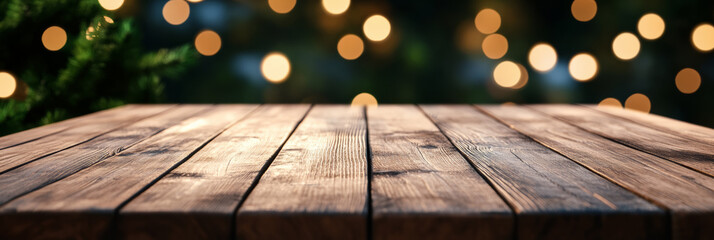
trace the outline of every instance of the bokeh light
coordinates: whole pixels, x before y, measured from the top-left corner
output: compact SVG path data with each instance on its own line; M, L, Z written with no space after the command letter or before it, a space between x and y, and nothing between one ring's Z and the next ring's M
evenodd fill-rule
M579 21L584 22L589 21L594 18L597 12L597 3L593 0L574 0L571 6L571 12L574 18Z
M664 32L665 28L665 23L663 19L658 15L654 13L649 13L642 16L638 22L637 28L640 35L644 38L649 40L653 40L661 37Z
M501 23L501 19L500 14L496 11L492 9L487 8L480 11L476 16L474 21L476 27L478 31L484 34L490 34L496 32L500 27Z
M487 58L494 59L499 59L507 53L508 49L508 41L503 35L499 34L492 34L485 37L482 43L482 49Z
M513 86L509 88L515 89L519 89L524 87L528 82L529 77L527 69L522 64L516 63L519 68L520 72L520 77L518 81L514 86Z
M190 12L190 7L186 1L182 0L169 0L164 6L162 11L164 19L170 24L175 25L179 25L183 23L188 19Z
M696 27L695 28L692 33L691 38L693 44L698 50L706 52L714 49L714 28L711 24L705 23L706 24L701 24Z
M550 70L554 67L557 62L557 54L554 48L550 45L546 43L539 43L534 46L530 51L528 57L529 62L532 67L537 71L546 72Z
M322 0L322 5L325 10L329 13L335 15L341 14L343 13L349 8L350 4L350 0Z
M610 107L623 108L623 107L620 101L614 98L605 98L596 106L599 108L606 107Z
M352 60L356 59L360 57L364 50L364 44L361 38L356 35L352 34L347 34L341 38L338 42L337 47L338 52L340 56L347 60Z
M67 41L67 35L64 29L60 27L56 26L51 26L44 31L41 38L43 44L45 48L51 51L57 51L61 49L65 45Z
M353 99L350 106L355 107L365 106L370 107L377 107L378 105L377 99L372 95L368 93L361 93L356 96Z
M627 32L625 32L618 35L613 41L612 45L612 49L615 55L620 59L625 60L629 60L635 58L638 54L640 50L640 43L638 38L634 34Z
M195 47L197 51L201 54L205 56L212 56L216 54L220 49L222 44L220 36L215 32L211 30L204 30L197 35L195 39Z
M114 22L114 20L108 16L104 16L104 20L108 23L113 24Z
M494 70L493 75L494 80L498 85L502 87L509 88L516 86L521 78L521 71L518 65L511 61L503 61L496 66Z
M635 93L626 99L625 104L625 109L627 109L639 111L647 113L649 113L649 112L651 108L651 104L649 99L646 95L639 93Z
M269 7L275 12L277 13L284 14L289 12L294 8L296 4L296 0L268 0Z
M89 26L87 30L85 32L85 38L88 40L92 40L95 34L94 33L95 30L93 26Z
M99 4L105 9L111 11L119 9L123 4L124 2L124 0L98 0Z
M272 83L281 83L289 76L291 69L290 63L288 59L284 54L278 52L274 52L266 55L263 59L261 63L261 72L266 80Z
M10 74L6 72L0 72L0 98L7 98L11 97L16 90L18 85L15 78Z
M699 73L695 70L691 68L685 68L680 70L676 76L675 79L676 86L679 91L686 94L690 94L696 92L699 88L701 84L701 77Z
M369 40L376 41L381 41L385 39L389 36L391 29L390 23L387 18L381 15L373 15L366 20L363 26L363 30L365 35Z
M204 0L186 0L189 2L196 3L201 2Z
M591 55L587 53L581 53L574 56L571 60L569 64L569 71L571 76L575 79L579 81L588 81L592 79L596 75L598 71L598 64L595 58Z

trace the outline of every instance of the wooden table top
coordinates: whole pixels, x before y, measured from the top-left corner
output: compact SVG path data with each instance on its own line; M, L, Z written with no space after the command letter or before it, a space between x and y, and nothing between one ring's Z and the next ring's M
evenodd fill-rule
M714 239L714 130L654 115L587 105L383 105L367 108L338 105L128 105L32 129L0 138L0 239L402 239Z

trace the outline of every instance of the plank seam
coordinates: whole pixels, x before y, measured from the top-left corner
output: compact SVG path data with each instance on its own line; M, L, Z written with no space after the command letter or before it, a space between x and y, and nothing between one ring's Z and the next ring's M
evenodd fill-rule
M365 122L365 143L366 149L365 153L367 162L367 197L366 201L367 209L367 217L366 221L367 225L367 240L373 240L373 217L372 194L373 171L372 156L372 152L369 139L369 123L366 105L363 109L363 115Z

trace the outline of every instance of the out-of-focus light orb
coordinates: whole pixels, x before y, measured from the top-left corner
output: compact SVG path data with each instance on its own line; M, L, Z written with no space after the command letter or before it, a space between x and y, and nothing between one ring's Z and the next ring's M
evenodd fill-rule
M623 107L620 101L614 98L604 98L597 106L598 108L609 107L623 108Z
M597 74L598 70L598 64L595 58L591 55L587 53L581 53L574 56L571 60L569 64L569 71L571 76L575 79L579 81L586 81L590 80Z
M589 21L594 18L597 12L597 3L593 0L574 0L571 6L571 12L574 18L579 21L584 22Z
M544 72L550 71L554 67L557 62L557 54L555 50L551 45L544 43L539 43L534 46L530 51L528 57L529 62L532 67L537 71Z
M215 32L211 30L204 30L197 35L194 42L197 51L201 54L205 56L212 56L216 54L220 50L222 43L220 36Z
M364 50L364 44L361 38L356 35L352 34L347 34L341 38L338 42L337 47L338 52L340 56L347 60L352 60L356 59L360 57Z
M93 26L89 26L87 30L85 32L85 38L88 40L92 40L94 35L94 32L95 30Z
M329 13L335 15L341 14L343 13L349 8L350 4L350 0L322 0L322 5L325 10Z
M119 9L123 4L124 2L124 0L98 0L99 4L105 9L111 11Z
M189 2L196 3L201 2L204 0L186 0Z
M377 107L378 105L377 99L372 95L368 93L361 93L356 96L352 99L351 106L354 107L359 107L363 106L372 107Z
M7 98L11 97L16 90L17 88L17 83L15 78L10 74L6 72L0 72L0 98Z
M510 88L516 86L521 78L521 70L517 64L511 61L503 61L496 66L493 73L493 77L495 82L500 86L506 88Z
M676 86L679 91L686 94L690 94L697 91L701 84L701 77L699 73L695 70L691 68L685 68L680 70L676 76L675 79Z
M478 31L484 34L490 34L496 32L500 27L501 23L501 19L500 14L496 11L492 9L487 8L480 11L476 16L474 21L476 27Z
M499 59L507 53L508 49L508 41L503 35L499 34L492 34L485 37L482 43L482 49L487 58L494 59Z
M658 38L662 36L664 32L665 28L665 23L663 19L658 15L654 13L649 13L642 16L638 22L637 28L640 35L644 38L649 40L653 40Z
M43 44L45 48L51 51L57 51L61 49L65 45L67 41L67 35L64 29L60 27L56 26L51 26L44 31L41 38Z
M264 57L261 63L261 72L266 80L272 83L281 83L289 76L291 69L290 63L288 59L284 54L278 52L270 53Z
M625 109L628 109L649 113L649 112L651 108L651 104L649 99L646 95L638 93L635 93L626 99L625 104Z
M704 23L699 25L694 29L692 33L691 38L693 44L698 50L706 52L714 49L714 26L708 23Z
M625 32L618 35L613 41L612 45L612 49L615 55L619 58L623 60L629 60L635 58L638 54L640 50L640 43L638 38L634 34L627 32Z
M296 4L296 0L268 0L269 7L275 12L277 13L284 14L289 12L293 9Z
M108 23L113 24L114 22L115 21L111 18L107 16L104 16L104 20Z
M363 26L363 30L365 35L369 40L376 41L381 41L385 39L389 36L391 29L390 23L387 18L381 15L373 15L366 20Z
M164 6L162 11L164 19L170 24L175 25L179 25L183 23L188 19L190 12L190 7L186 1L182 0L169 0Z
M522 64L516 63L518 65L520 72L520 77L518 81L514 86L510 87L510 88L514 89L518 89L522 88L527 84L529 77L527 70Z

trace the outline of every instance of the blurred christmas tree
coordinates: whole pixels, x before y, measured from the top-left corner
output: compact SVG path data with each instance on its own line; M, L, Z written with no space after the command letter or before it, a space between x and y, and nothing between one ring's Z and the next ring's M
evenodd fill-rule
M156 102L161 100L163 87L160 78L176 76L198 57L196 52L188 45L172 49L162 49L155 52L148 52L141 49L138 32L130 19L118 19L100 6L97 0L2 0L0 4L0 71L12 74L16 80L17 86L10 99L0 99L0 135L6 134L76 116L132 102ZM59 39L45 39L44 32L52 26L59 26ZM59 42L59 51L47 46ZM66 43L61 40L65 31Z

